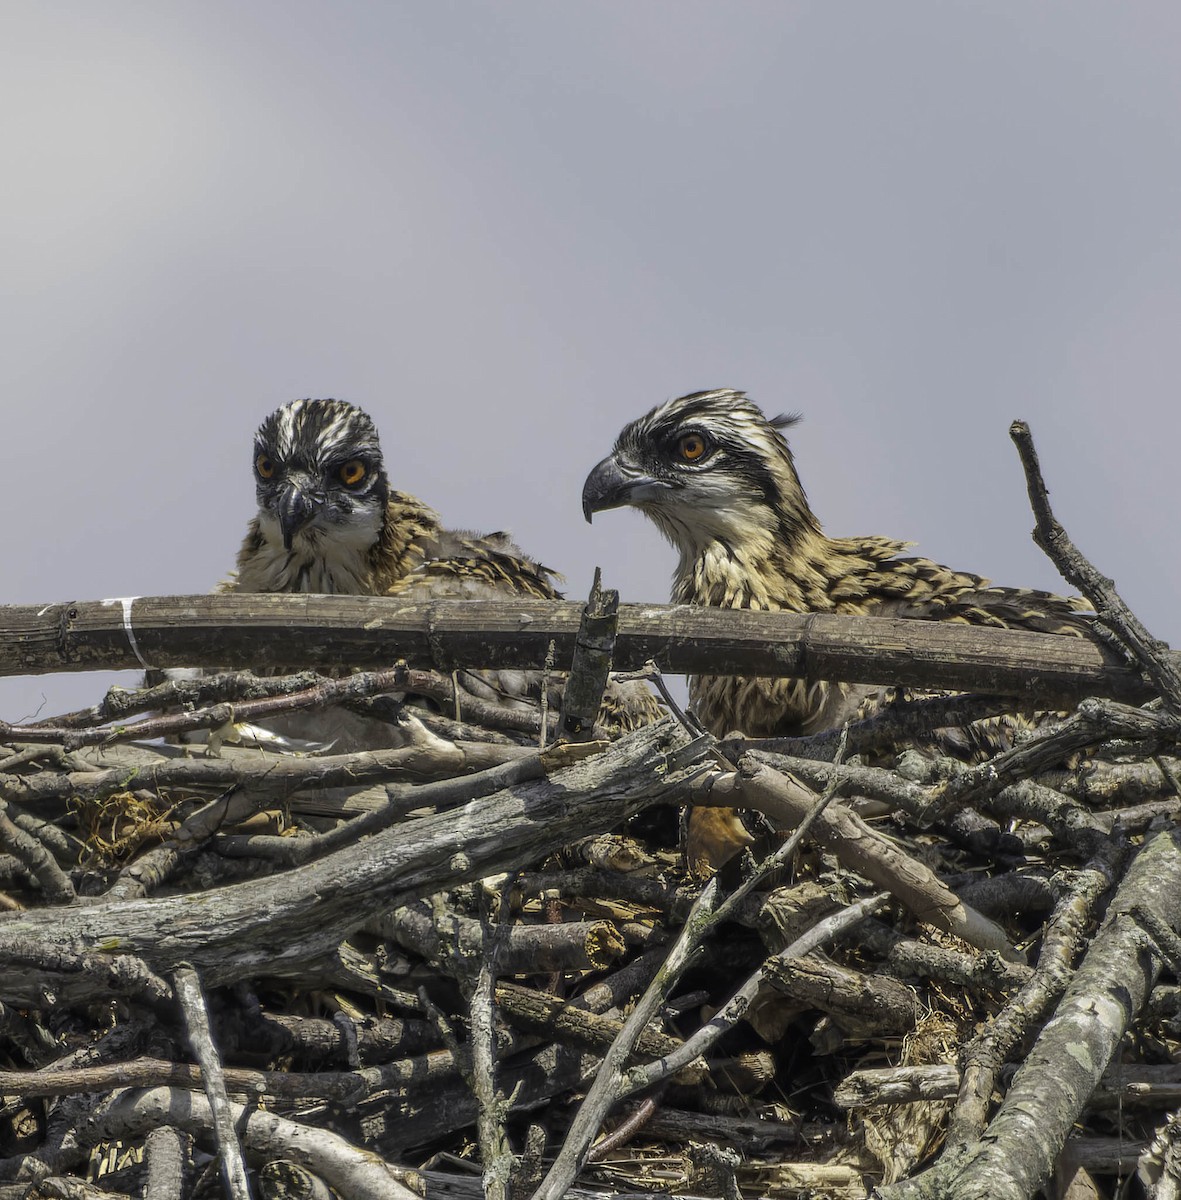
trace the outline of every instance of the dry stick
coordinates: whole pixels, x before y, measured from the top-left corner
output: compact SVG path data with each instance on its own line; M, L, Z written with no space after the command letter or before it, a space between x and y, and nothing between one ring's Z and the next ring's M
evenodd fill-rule
M1073 1126L1102 1077L1129 1026L1143 1006L1162 965L1130 910L1149 907L1174 930L1181 922L1181 831L1173 829L1159 833L1138 853L1112 901L1105 924L1097 934L1059 1004L1018 1071L999 1110L981 1139L917 1177L879 1189L882 1200L946 1200L1026 1200L1045 1182Z
M408 673L404 663L390 670L347 676L340 679L323 679L311 687L252 700L228 701L190 712L180 712L129 724L97 729L80 730L43 724L13 729L13 735L31 742L60 742L67 751L90 745L167 737L200 729L216 729L230 724L252 722L295 711L312 710L403 688Z
M411 1060L401 1078L392 1104L389 1097L378 1097L379 1112L370 1108L366 1115L371 1122L380 1121L385 1131L373 1132L371 1144L398 1151L421 1144L474 1123L477 1108L469 1090L451 1080L458 1069L448 1055L433 1056L446 1061L447 1075L424 1068L424 1060ZM516 1054L502 1069L503 1085L513 1097L513 1111L527 1110L590 1079L599 1064L598 1057L550 1042L546 1047L531 1049L524 1056ZM661 952L647 952L564 1006L564 1014L577 1017L579 1010L595 1013L623 1005L648 983L660 964ZM561 1018L545 1031L550 1039L556 1030L566 1037L566 1022ZM533 1039L516 1042L517 1050L537 1045ZM497 989L498 1004L505 1008L503 982ZM406 1087L415 1086L413 1097L406 1097Z
M1151 1200L1177 1200L1181 1195L1181 1111L1174 1110L1157 1129L1150 1144L1141 1155L1137 1164L1136 1177Z
M287 1158L307 1167L348 1200L419 1200L418 1194L407 1185L416 1183L418 1175L383 1162L376 1154L355 1147L330 1130L312 1128L245 1105L230 1104L229 1117L242 1132L243 1141L252 1154L264 1159ZM205 1134L213 1128L213 1115L206 1100L200 1096L163 1087L144 1091L125 1091L117 1095L89 1120L81 1132L91 1144L118 1139L132 1140L158 1125L171 1124L193 1134Z
M69 905L77 899L75 888L40 839L19 828L7 814L7 805L0 798L0 848L12 855L36 878L47 900L52 904Z
M8 803L7 812L14 825L35 837L51 852L60 864L71 867L83 860L87 848L85 841L62 829L57 825L27 812L17 805Z
M402 1088L411 1083L431 1084L450 1077L467 1065L466 1051L459 1046L457 1058L450 1050L436 1051L375 1066L343 1071L300 1072L285 1070L268 1071L238 1067L222 1067L227 1093L252 1097L264 1096L282 1100L311 1102L326 1100L352 1105L376 1092ZM113 1091L124 1088L165 1086L174 1089L204 1090L208 1082L202 1070L196 1065L142 1057L126 1061L74 1068L52 1067L37 1071L0 1071L0 1082L8 1091L28 1097L69 1095L81 1092ZM520 1043L509 1042L514 1051L522 1048Z
M952 1114L945 1142L945 1156L979 1137L986 1124L989 1104L999 1073L1029 1029L1036 1028L1068 984L1073 962L1085 942L1088 925L1092 923L1097 906L1117 877L1128 852L1126 845L1116 844L1104 848L1080 871L1072 875L1046 927L1038 963L1034 973L981 1033L974 1037L960 1053L963 1070L956 1107Z
M569 602L531 600L473 600L409 603L394 597L239 594L138 598L128 608L100 602L0 607L0 675L137 666L136 648L159 666L233 667L263 662L385 669L395 657L445 673L457 668L542 667L551 639L561 660L572 654L583 607ZM1096 694L1140 703L1154 693L1140 672L1109 646L1083 638L898 618L729 610L697 606L620 605L615 668L631 671L653 658L665 672L714 672L722 661L734 675L793 677L1022 696L1042 708ZM408 690L426 693L410 676Z
M433 738L426 744L395 749L311 758L261 755L244 762L231 759L155 759L140 767L121 767L96 771L0 776L0 791L21 802L32 803L74 796L83 801L99 801L116 793L145 786L154 790L170 787L223 789L237 783L265 789L271 798L282 799L303 788L357 787L409 778L436 778L440 775L470 773L532 754L528 747L496 745L484 743L452 744Z
M531 925L502 923L499 927L497 961L501 974L508 975L574 970L603 970L624 954L625 946L613 924L604 920ZM441 954L443 940L424 900L381 914L366 927L429 960L438 960L445 971L453 973ZM448 943L471 961L478 960L482 951L481 923L472 918L448 912Z
M496 987L496 1002L503 1016L513 1025L540 1035L565 1039L593 1048L609 1048L623 1031L624 1021L588 1010L555 996L503 980ZM634 1049L637 1055L666 1056L676 1051L683 1043L680 1039L649 1028L641 1031ZM699 1066L683 1071L678 1081L686 1085L698 1085L708 1077L704 1067Z
M1161 958L1167 963L1174 975L1181 975L1181 937L1150 908L1137 904L1128 911L1139 922L1152 939Z
M848 1038L860 1039L893 1035L903 1036L913 1032L920 1014L919 1001L913 988L887 975L857 971L818 957L803 957L796 955L778 955L762 966L765 983L798 1003L818 1010L833 1018Z
M770 963L784 963L804 956L825 942L847 932L868 917L883 910L888 904L890 898L882 893L848 906L821 921L806 933L759 967L715 1014L676 1050L656 1062L629 1071L624 1096L665 1080L697 1057L707 1053L721 1036L735 1025L745 1014L762 986Z
M549 729L549 686L554 667L556 651L555 643L551 639L542 670L542 675L540 691L538 744L539 751L545 751Z
M1090 697L1080 702L1075 712L1064 721L976 766L966 769L944 784L932 800L930 817L937 816L952 807L992 795L1014 782L1060 765L1073 753L1115 738L1147 743L1176 742L1181 733L1181 723L1175 715L1145 710Z
M584 741L593 737L595 721L600 709L611 666L617 630L619 599L618 590L601 588L601 570L596 567L589 597L581 619L570 670L564 691L557 732L557 738L573 741Z
M665 1089L661 1087L645 1098L639 1104L617 1127L594 1144L588 1153L587 1162L599 1162L606 1158L609 1153L627 1143L640 1132L656 1112Z
M499 789L541 778L553 760L539 754L518 758L468 775L416 785L406 804L388 804L347 821L326 833L300 838L263 835L226 835L217 842L216 851L228 857L258 857L286 866L295 866L310 862L405 819L407 808L434 808L440 811L478 798Z
M36 1006L46 974L14 969L10 950L14 943L66 949L99 944L145 957L166 970L184 960L193 963L209 986L265 974L297 975L310 962L336 952L341 940L376 912L498 871L518 869L576 838L611 828L640 809L660 801L677 802L707 765L708 745L692 741L668 718L627 735L600 752L538 780L494 792L456 811L413 819L301 869L203 892L197 909L191 896L167 896L120 902L100 902L65 912L51 909L15 914L0 923L0 962L6 967L8 996Z
M490 1200L507 1200L515 1163L504 1125L510 1102L497 1090L495 1044L493 1022L493 998L497 979L499 953L509 926L503 919L508 910L508 894L513 881L511 876L505 880L500 893L501 924L494 926L491 921L489 897L486 890L481 891L480 920L482 951L469 1003L470 1022L471 1070L470 1085L478 1103L477 1131L480 1148L485 1196Z
M494 729L512 731L539 737L541 727L541 716L538 710L509 708L477 696L462 688L456 689L454 678L440 673L424 670L410 670L406 678L406 691L435 701L441 705L454 705L462 714L463 720ZM550 712L546 717L547 731L551 736L556 725L556 716Z
M1028 494L1035 519L1034 541L1047 555L1066 579L1080 590L1095 607L1099 619L1131 653L1158 689L1163 700L1172 713L1181 716L1181 674L1175 661L1168 657L1168 645L1152 636L1117 593L1113 580L1100 573L1077 548L1053 514L1029 426L1023 421L1013 421L1009 433L1017 448L1026 477Z
M962 1074L953 1063L854 1070L834 1088L833 1099L835 1104L847 1110L855 1110L879 1105L937 1101L955 1098Z
M629 672L616 672L615 677L619 682L636 681L649 681L656 687L668 709L691 735L698 736L706 732L704 728L693 714L682 709L670 692L661 669L655 660L649 659L640 669Z
M108 1190L73 1176L49 1176L38 1181L35 1191L37 1200L133 1200L129 1193Z
M185 1182L186 1136L171 1125L156 1126L148 1135L144 1145L144 1159L147 1170L147 1176L144 1187L144 1200L181 1200Z
M221 1175L232 1200L251 1200L242 1151L238 1138L231 1104L228 1097L221 1059L213 1040L205 1001L197 972L188 964L180 964L173 973L174 988L184 1016L190 1045L202 1069L206 1096L208 1100L221 1159Z
M42 982L33 995L21 998L27 1007L34 1008L44 1003L45 993L69 990L70 984L75 984L88 996L127 995L156 1010L165 1009L171 1015L174 1005L173 989L142 958L132 954L111 953L109 949L76 951L55 938L38 935L27 937L19 935L2 937L4 970L8 973L5 990L13 993L12 980L17 973L41 974L57 983ZM11 934L12 924L21 919L15 915L6 919L7 929L3 932ZM62 923L66 929L73 923L66 917ZM76 918L82 913L76 909L70 912Z
M962 727L986 718L1012 712L1015 707L1013 697L970 694L955 695L897 701L884 707L873 715L848 725L848 754L856 754L901 743L922 742L925 736L949 727ZM795 756L800 758L831 761L843 731L838 728L808 736L750 739L742 737L727 738L720 743L720 749L734 760L748 750Z
M636 1088L625 1088L626 1065L641 1032L647 1027L709 934L733 913L750 892L792 858L807 830L837 793L836 782L822 795L789 839L760 865L728 899L720 900L717 875L708 881L686 919L685 924L660 970L635 1006L618 1038L608 1051L596 1077L578 1111L553 1165L534 1195L534 1200L561 1200L585 1164L591 1146L611 1106Z
M171 679L155 686L129 690L116 685L111 687L102 701L94 706L30 723L33 728L53 727L74 730L104 725L139 713L176 707L196 709L224 701L236 702L286 694L314 687L327 678L311 670L292 675L256 676L249 670L204 675L191 678Z
M953 933L981 949L997 951L1012 961L1021 961L1001 927L966 904L927 867L842 805L835 805L818 818L812 838L837 857L844 866L890 892L920 920ZM816 795L795 779L773 770L753 751L741 757L740 772L711 776L693 789L693 802L758 809L780 828L791 828L812 809ZM826 764L808 763L810 767L822 767L835 779L846 778Z

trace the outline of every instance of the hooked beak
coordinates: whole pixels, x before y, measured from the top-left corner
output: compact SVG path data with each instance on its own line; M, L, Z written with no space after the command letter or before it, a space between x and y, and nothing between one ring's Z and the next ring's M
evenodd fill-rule
M291 551L294 536L309 523L319 510L321 503L318 499L310 497L296 486L290 485L283 490L276 505L276 512L283 538L285 550Z
M619 462L613 454L601 462L589 474L584 484L582 495L582 506L585 519L590 523L595 512L639 503L667 490L669 485Z

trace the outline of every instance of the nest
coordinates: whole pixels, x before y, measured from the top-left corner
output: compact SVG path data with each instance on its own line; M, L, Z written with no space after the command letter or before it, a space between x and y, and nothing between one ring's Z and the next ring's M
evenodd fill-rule
M1128 1183L1158 1197L1177 1195L1181 928L1181 693L1174 659L1143 633L1109 587L1070 558L1067 565L1146 681L1141 707L1093 696L980 763L941 757L932 731L994 718L1014 702L978 695L906 702L819 738L717 742L680 711L608 742L592 722L612 645L600 622L595 687L575 661L567 694L579 693L583 717L468 703L459 676L398 668L343 677L220 674L110 694L93 708L0 733L0 1048L0 1200L21 1196L601 1196L938 1197L1117 1196ZM256 735L297 711L350 715L385 731L365 749L313 749Z

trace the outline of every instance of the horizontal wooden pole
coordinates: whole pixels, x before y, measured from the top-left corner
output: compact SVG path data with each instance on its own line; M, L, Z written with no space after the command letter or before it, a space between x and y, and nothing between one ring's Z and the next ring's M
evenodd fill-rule
M442 601L424 604L379 597L284 594L202 595L56 603L39 606L0 606L0 672L2 676L155 666L224 668L379 667L404 659L411 665L448 671L457 667L542 667L552 639L558 663L570 662L583 605L556 601ZM667 672L778 676L965 690L1064 700L1096 694L1136 702L1153 695L1140 674L1106 646L1090 639L911 620L712 609L692 606L620 605L615 669L635 669L651 658Z

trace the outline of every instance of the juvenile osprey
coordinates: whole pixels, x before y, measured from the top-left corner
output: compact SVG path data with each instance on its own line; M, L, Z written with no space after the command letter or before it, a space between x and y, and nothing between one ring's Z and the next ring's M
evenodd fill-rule
M721 389L690 394L660 405L621 431L612 454L593 469L583 487L583 509L588 522L597 511L631 504L647 514L680 553L672 586L672 602L736 608L919 618L1080 635L1089 627L1085 603L1039 591L993 587L977 575L952 570L925 558L900 557L909 544L878 536L835 538L826 535L808 503L783 433L798 417L769 418L740 391ZM882 689L796 679L699 676L690 679L690 696L699 720L719 737L737 729L750 737L806 735L840 725Z
M413 496L390 489L375 425L363 411L349 403L331 399L301 399L284 405L263 421L254 438L253 467L258 507L238 554L236 574L225 589L242 592L297 592L403 596L414 599L471 599L510 595L547 599L559 599L554 573L525 556L504 532L483 535L443 528L437 513ZM541 672L506 669L460 672L459 683L473 695L513 707L535 707L539 696ZM661 710L644 686L610 683L601 719L621 731L657 718ZM337 738L337 750L361 748L376 734L375 723L359 719ZM289 734L314 737L323 715L309 713L305 719L289 718L282 723Z
M504 532L481 536L463 530L444 530L436 512L412 496L390 489L375 425L362 410L344 401L304 399L288 403L270 415L255 434L253 464L258 508L238 555L236 576L229 590L248 592L300 592L373 595L421 593L432 598L470 598L507 593L541 598L557 598L553 572L525 557Z

